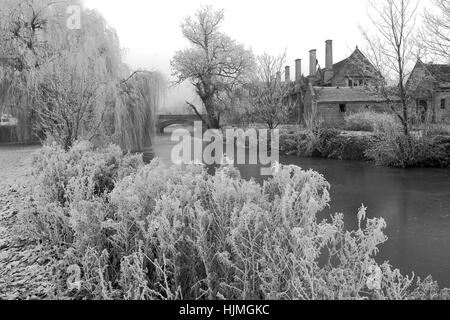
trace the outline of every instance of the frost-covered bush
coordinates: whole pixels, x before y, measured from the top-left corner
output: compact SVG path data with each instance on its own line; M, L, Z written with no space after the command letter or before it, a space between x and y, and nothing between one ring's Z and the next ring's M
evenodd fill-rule
M33 183L29 186L31 193L29 207L22 216L24 227L35 233L40 237L44 236L56 244L71 242L74 219L70 211L74 210L73 206L81 206L82 201L99 201L112 191L116 182L135 171L143 164L141 155L124 155L120 148L116 146L112 146L102 149L96 149L90 142L80 142L67 152L61 147L56 145L46 145L33 156Z
M366 152L366 156L378 165L385 166L402 168L417 167L448 167L450 164L450 154L446 150L445 145L439 137L431 137L426 135L420 136L411 135L407 136L401 133L395 132L389 132L380 135Z
M335 129L321 129L313 131L309 130L285 133L280 136L280 151L287 155L295 155L303 157L318 157L343 160L356 160L363 161L368 160L364 152L371 146L373 138L372 135L363 135L344 133Z
M368 111L364 112L350 114L345 117L345 129L349 131L361 131L381 133L388 131L401 131L401 126L398 120L394 114L384 113L379 113L372 111Z
M98 193L91 183L79 184L87 169L82 163L92 163L86 158L69 171L74 172L63 191L68 195L62 203L57 197L41 198L47 201L46 219L33 219L46 239L52 239L53 224L47 222L64 218L62 225L71 236L59 244L63 253L55 273L55 298L113 299L373 299L446 298L449 292L440 290L430 278L423 282L406 277L386 263L379 265L375 260L379 245L386 241L384 230L386 225L383 219L367 219L364 206L355 217L359 223L357 230L346 230L342 214L336 214L328 220L318 220L317 215L330 203L329 184L320 174L293 166L277 166L273 168L273 177L262 185L241 179L239 172L231 166L224 166L211 176L201 164L167 168L157 160L146 166L127 166L126 174L118 174L111 192ZM39 207L32 214L40 215ZM65 169L58 172L69 175Z
M340 135L340 131L336 129L324 128L318 128L314 130L305 130L288 133L283 133L280 137L280 150L286 154L290 155L294 154L298 156L307 157L317 156L318 157L327 157L333 152L332 147L334 140Z

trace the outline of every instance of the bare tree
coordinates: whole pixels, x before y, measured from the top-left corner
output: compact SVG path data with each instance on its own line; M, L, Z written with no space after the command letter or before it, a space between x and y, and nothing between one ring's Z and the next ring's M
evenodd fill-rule
M436 10L425 10L424 19L424 24L425 26L420 40L431 53L447 62L450 62L450 2L447 0L432 0Z
M98 117L94 115L96 108L97 95L100 88L100 84L97 80L95 74L84 65L68 59L59 59L55 63L45 68L39 75L41 78L38 84L38 88L34 91L35 95L34 100L36 104L33 108L39 118L35 125L38 132L45 132L46 136L54 139L67 150L71 148L72 144L80 137L93 134L100 127L96 125Z
M186 17L182 24L182 30L184 37L190 42L190 48L177 52L171 63L177 85L188 80L195 86L198 95L203 103L208 116L204 121L210 128L219 128L222 110L220 100L235 91L236 87L244 82L252 68L253 62L253 55L251 51L245 49L243 45L238 43L219 31L224 18L224 10L215 11L211 6L201 7L194 17ZM188 103L197 114L202 116L195 105Z
M414 39L415 33L416 16L418 4L418 0L380 0L382 1L369 0L369 16L374 32L371 32L361 27L361 31L367 43L367 50L368 58L383 77L380 77L378 84L379 89L391 106L392 110L396 113L402 124L405 135L409 135L409 107L408 96L406 88L406 83L410 70L411 64L416 57L416 48ZM393 97L398 97L400 101L400 105L398 107ZM392 81L395 85L395 87L389 85Z
M250 108L249 113L252 121L261 122L267 125L269 129L274 129L288 120L290 113L295 105L295 101L290 100L289 96L290 88L288 83L281 83L281 72L286 60L286 53L279 56L272 56L266 53L257 58L257 69L256 78L251 86L250 93Z

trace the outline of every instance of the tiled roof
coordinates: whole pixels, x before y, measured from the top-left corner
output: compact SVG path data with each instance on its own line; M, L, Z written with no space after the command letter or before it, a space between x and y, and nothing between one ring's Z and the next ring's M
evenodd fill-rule
M427 69L437 81L441 83L450 84L450 65L438 64L426 64Z
M339 72L345 65L349 60L351 58L347 58L343 60L334 64L333 63L333 68L334 74L340 73Z
M319 103L348 103L355 102L353 103L362 102L383 102L387 100L385 96L372 89L365 87L315 87L313 88L316 100ZM399 99L391 96L390 99L393 100L397 100Z
M357 47L354 52L347 58L339 62L333 64L333 70L334 76L329 82L332 82L334 77L336 77L340 73L343 68L347 68L347 72L349 76L360 76L364 73L368 77L373 75L370 73L376 72L370 62L362 52ZM369 72L364 72L367 71L362 69L370 66Z

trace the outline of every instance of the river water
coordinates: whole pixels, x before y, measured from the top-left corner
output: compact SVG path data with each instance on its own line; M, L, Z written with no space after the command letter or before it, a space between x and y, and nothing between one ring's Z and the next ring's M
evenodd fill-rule
M280 163L287 165L296 165L306 170L312 169L324 175L331 185L331 207L321 214L324 219L331 213L344 213L347 228L352 229L357 227L356 213L363 203L368 209L368 217L383 217L388 225L386 232L389 239L381 248L378 258L380 262L388 261L405 274L410 274L414 271L416 276L425 277L431 274L441 286L450 287L450 169L410 169L406 170L377 167L370 163L294 157L280 157ZM170 133L156 138L155 154L167 164L171 164L171 149L178 143L172 142ZM248 179L252 178L260 182L268 178L260 176L260 166L239 166L242 177Z

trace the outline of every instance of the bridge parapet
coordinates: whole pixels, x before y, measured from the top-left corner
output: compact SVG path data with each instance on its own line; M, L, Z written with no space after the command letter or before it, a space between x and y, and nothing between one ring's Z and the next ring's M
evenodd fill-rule
M193 126L195 121L201 121L201 118L194 114L188 114L184 115L158 115L158 120L156 125L158 132L162 134L164 133L164 129L168 127L169 126L177 124L186 125L191 125ZM202 115L202 117L206 117L206 115Z

